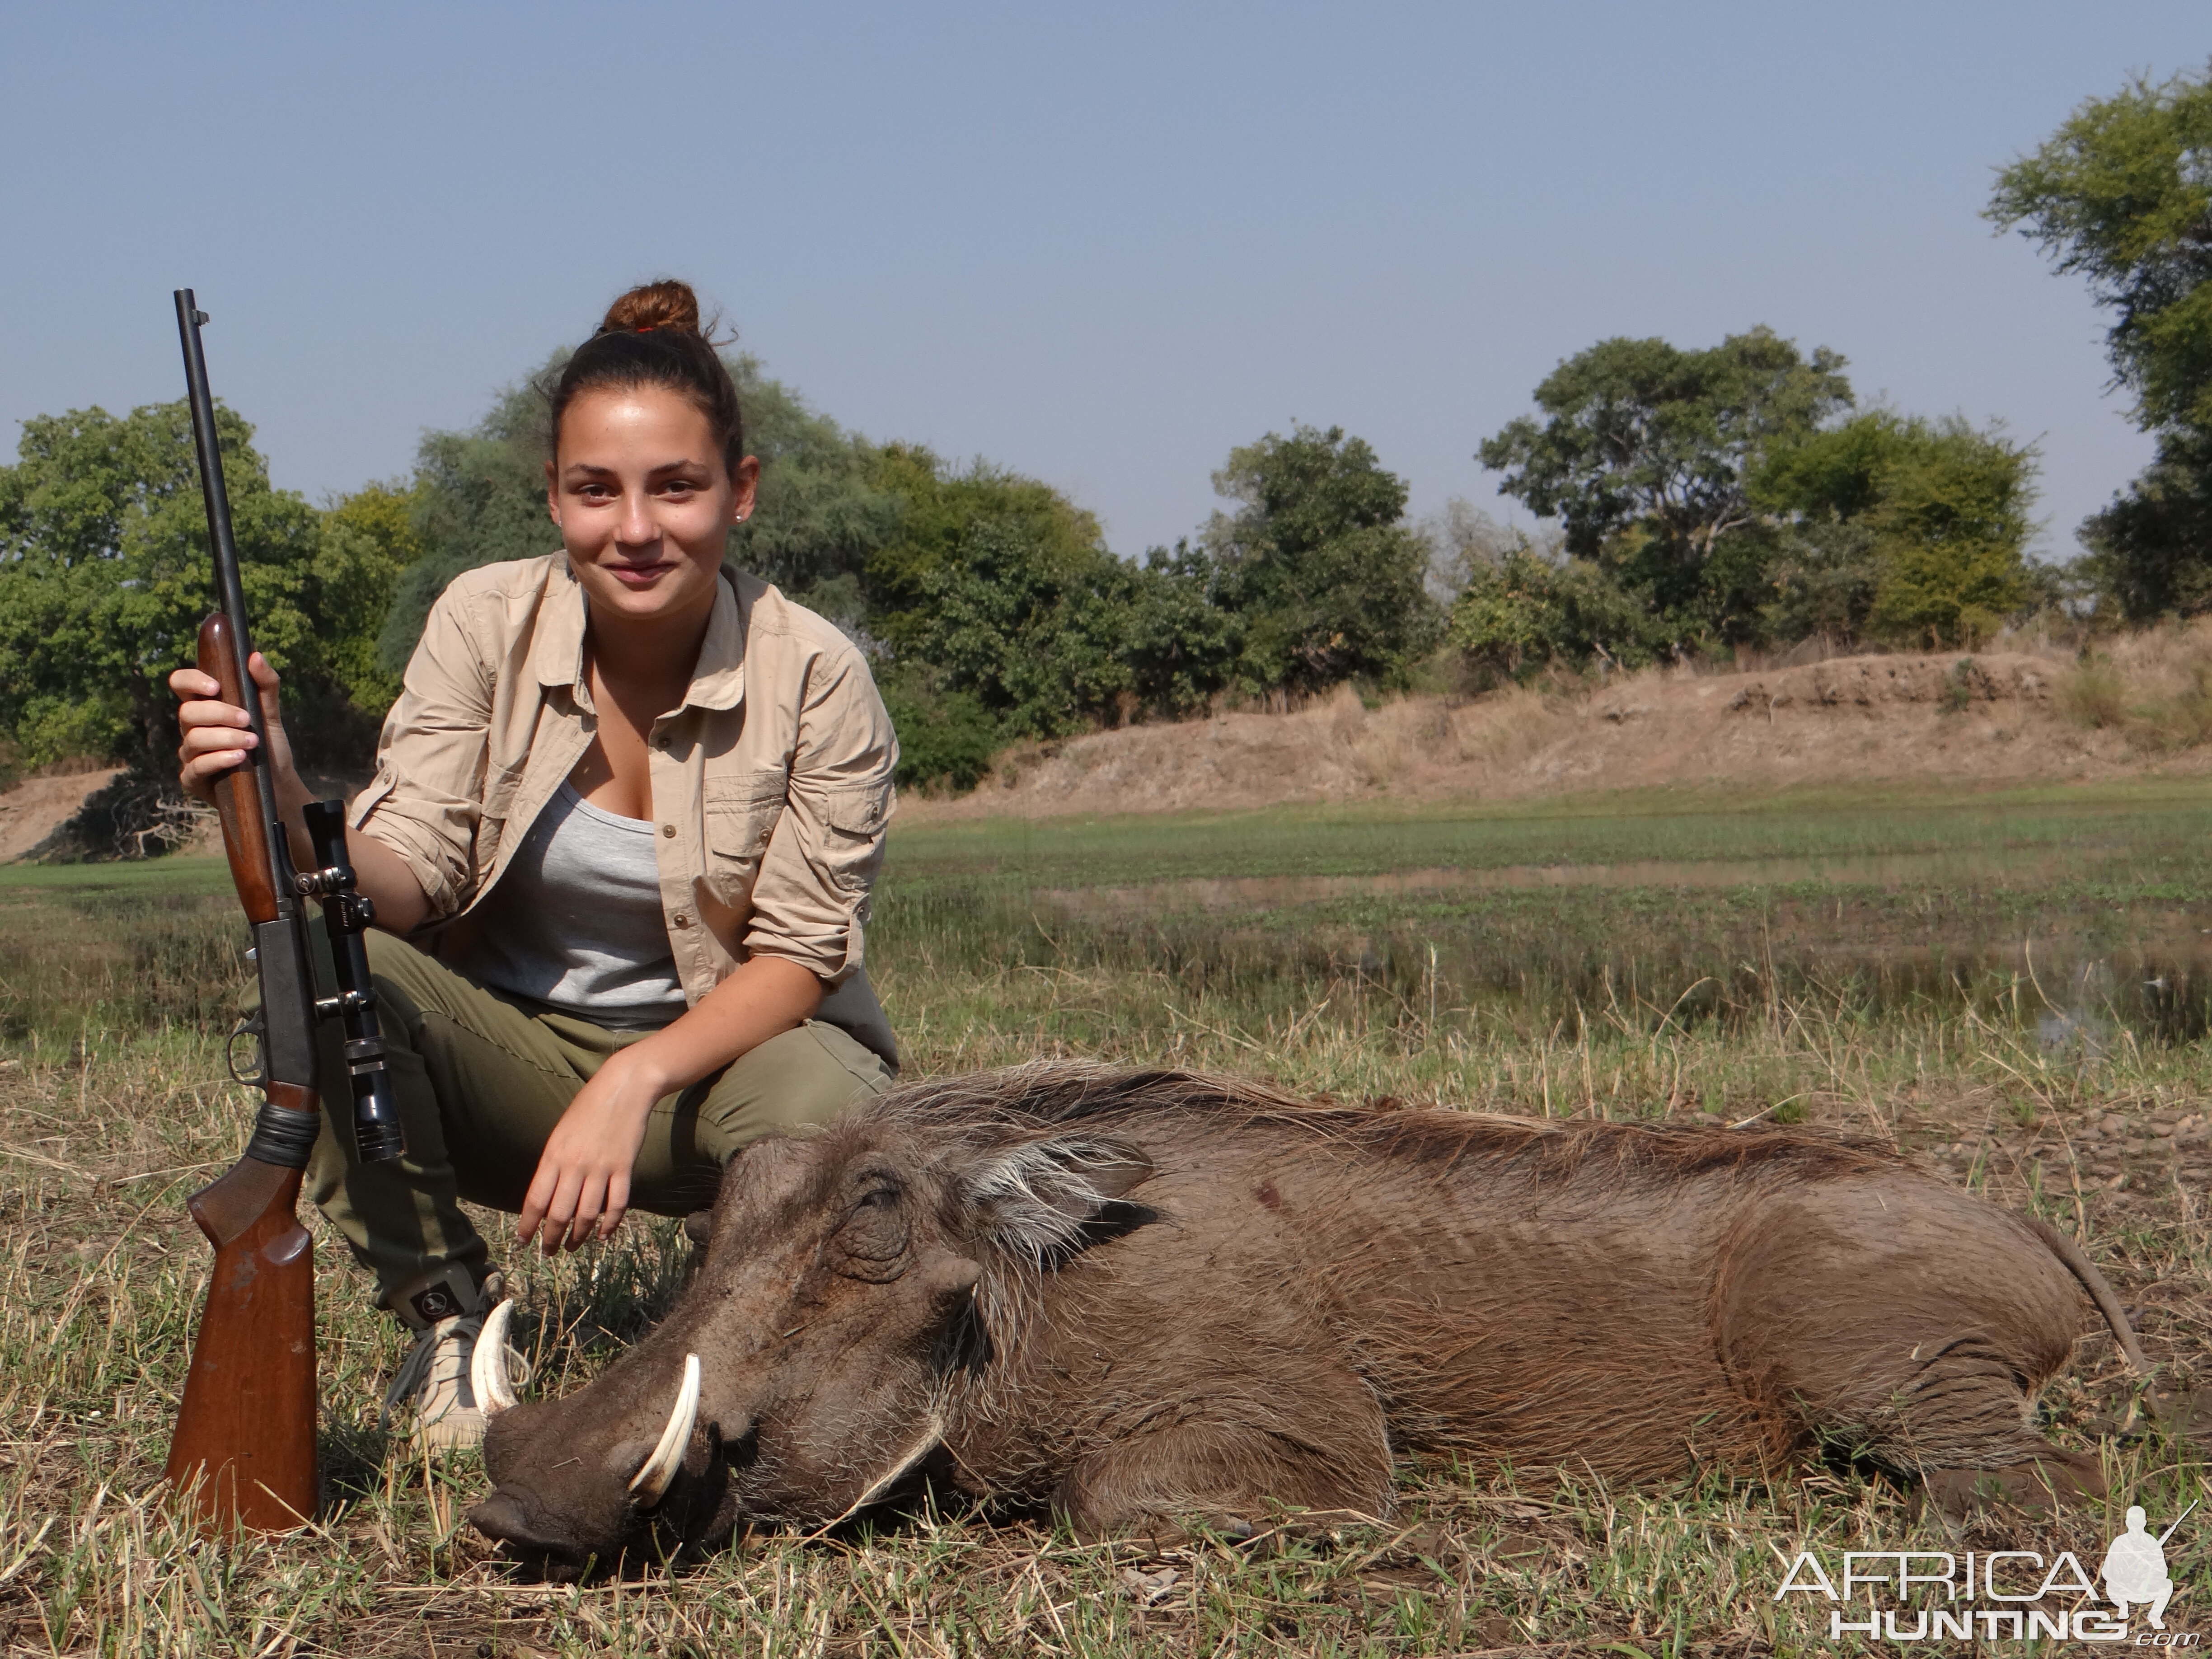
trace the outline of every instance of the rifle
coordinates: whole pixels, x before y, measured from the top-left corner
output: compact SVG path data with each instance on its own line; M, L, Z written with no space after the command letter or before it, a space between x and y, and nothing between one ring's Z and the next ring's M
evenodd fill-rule
M258 692L246 668L252 650L198 327L207 320L188 289L174 293L198 459L211 540L219 605L198 630L198 665L220 684L222 700L246 709L258 743L214 787L226 854L251 931L260 995L258 1013L232 1035L256 1037L260 1061L255 1074L232 1074L264 1091L252 1137L237 1164L188 1201L189 1211L216 1252L165 1471L204 1521L219 1527L284 1531L308 1522L318 1501L313 1240L295 1216L301 1179L321 1127L315 1035L318 1018L342 1018L361 1158L378 1162L403 1155L404 1140L378 1022L362 931L374 917L371 901L357 893L346 850L343 803L324 800L305 809L318 871L296 872L278 805ZM337 979L337 995L319 999L304 897L321 897Z

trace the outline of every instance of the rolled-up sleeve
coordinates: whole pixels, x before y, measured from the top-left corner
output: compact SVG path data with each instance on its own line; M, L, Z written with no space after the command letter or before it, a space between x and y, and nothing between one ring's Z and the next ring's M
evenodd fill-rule
M491 710L491 672L475 647L467 608L473 596L448 590L434 605L404 678L404 690L381 730L375 778L354 803L351 824L393 850L414 875L429 903L428 922L444 921L466 904L474 882L473 843L479 819Z
M891 722L861 657L848 646L813 659L800 705L786 803L763 859L744 943L748 955L772 955L797 962L834 987L860 969L871 890L882 861L886 827L895 807L894 773L899 753Z

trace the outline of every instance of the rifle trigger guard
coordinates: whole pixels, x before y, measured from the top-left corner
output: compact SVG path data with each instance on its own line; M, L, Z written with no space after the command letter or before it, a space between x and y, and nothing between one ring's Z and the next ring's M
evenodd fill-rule
M249 1086L260 1086L266 1082L265 1024L262 1015L258 1010L254 1015L240 1020L226 1042L226 1066L234 1080ZM236 1056L236 1046L240 1037L252 1037L256 1046L256 1069L251 1073L241 1072Z

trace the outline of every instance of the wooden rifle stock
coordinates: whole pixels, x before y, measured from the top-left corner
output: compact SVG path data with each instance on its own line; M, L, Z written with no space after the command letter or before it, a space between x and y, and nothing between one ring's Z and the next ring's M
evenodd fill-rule
M318 1499L316 1366L313 1240L295 1213L303 1172L246 1156L188 1201L194 1219L216 1248L216 1259L165 1470L206 1521L224 1530L235 1524L268 1532L295 1528L313 1519ZM270 1100L294 1111L315 1111L313 1093L271 1085Z
M313 1240L295 1216L302 1170L256 1158L252 1148L230 1170L189 1200L189 1210L216 1252L166 1468L169 1480L188 1492L201 1517L222 1529L235 1525L270 1531L298 1528L313 1517L318 1498ZM257 780L249 764L222 776L215 787L225 848L241 905L259 937L280 919L275 872ZM200 629L198 665L221 684L222 701L244 708L258 706L225 617L218 611ZM264 1083L269 1107L294 1115L307 1134L320 1119L317 1091L270 1079Z

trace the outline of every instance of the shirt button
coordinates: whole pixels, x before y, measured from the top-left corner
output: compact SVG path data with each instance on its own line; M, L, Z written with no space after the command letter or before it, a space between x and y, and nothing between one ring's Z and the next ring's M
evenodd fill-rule
M673 924L679 928L688 927L690 924L690 918L685 913L678 913L672 918Z
M661 833L665 838L672 838L676 836L678 832L677 828L673 823L664 823L661 828Z

